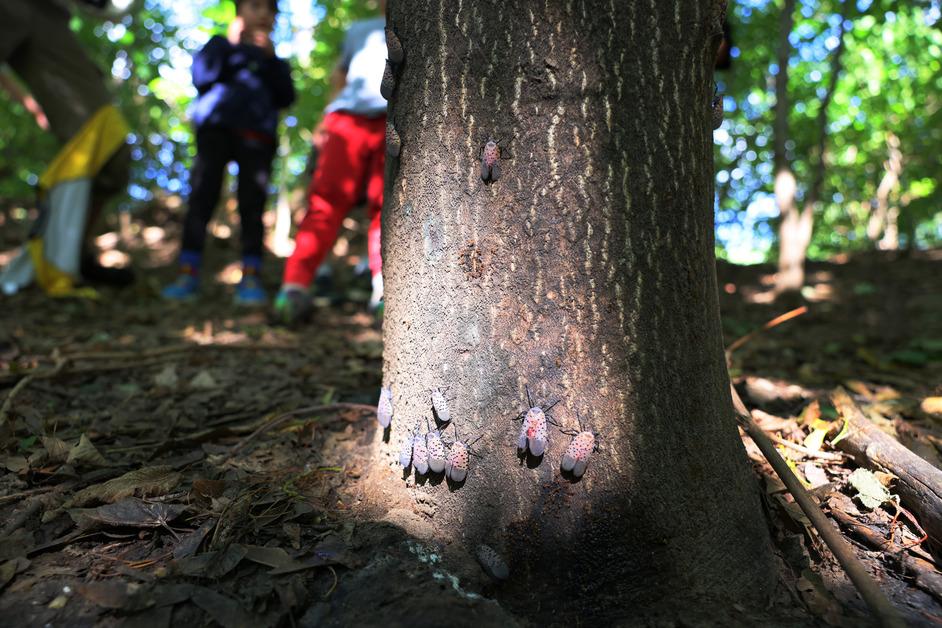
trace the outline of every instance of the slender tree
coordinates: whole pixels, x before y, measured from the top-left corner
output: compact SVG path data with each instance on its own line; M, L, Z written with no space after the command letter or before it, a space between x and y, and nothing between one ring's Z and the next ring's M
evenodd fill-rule
M436 539L474 551L481 542L494 548L510 566L511 578L501 589L504 603L519 611L567 611L618 616L656 600L694 596L719 600L764 595L774 578L769 541L757 493L731 414L718 308L714 258L711 121L712 69L725 2L559 0L390 1L388 20L404 50L404 60L390 70L395 83L390 103L391 145L402 146L397 159L389 156L383 229L386 296L384 379L393 392L394 414L388 443L377 440L375 479L400 498L433 503ZM432 418L431 393L440 387L451 401L446 438L478 439L467 480L460 484L421 479L416 486L392 468L403 437ZM561 476L560 460L571 438L550 425L548 449L541 459L518 455L516 414L527 407L527 389L537 405L559 402L549 413L562 427L577 428L579 421L598 432L600 444L580 482ZM482 181L481 153L489 139L498 143L500 177ZM563 595L572 596L565 605L537 603Z
M825 178L828 131L828 110L842 70L842 56L845 48L844 37L844 23L848 5L842 1L838 31L838 44L831 57L829 82L820 101L816 122L817 142L810 164L810 180L806 187L803 207L799 209L796 198L798 184L786 148L790 139L789 122L790 106L788 84L788 66L793 50L790 39L794 23L795 0L785 0L781 15L777 59L777 73L775 78L774 169L775 174L774 191L780 214L778 274L776 282L776 292L799 290L804 284L804 267L813 233L815 208L820 199L821 191Z

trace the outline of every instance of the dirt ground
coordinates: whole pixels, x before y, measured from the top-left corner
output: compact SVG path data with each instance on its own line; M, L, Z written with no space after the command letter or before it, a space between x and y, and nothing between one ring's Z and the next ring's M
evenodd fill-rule
M0 300L0 401L16 427L0 457L0 616L3 625L99 626L122 625L328 626L529 625L520 601L501 600L500 586L465 552L435 544L421 534L431 512L419 502L377 509L363 480L377 426L372 410L381 379L382 341L378 323L364 308L369 286L355 277L351 254L337 260L337 292L347 298L319 307L312 322L294 331L270 325L264 311L245 311L231 304L237 245L231 236L211 240L203 297L193 304L167 304L158 291L173 276L174 232L130 223L104 239L106 260L129 255L140 276L133 288L101 291L100 300L49 300L33 289ZM876 549L853 536L857 554L913 626L942 623L942 588L913 577L905 557L937 563L928 543L919 544L920 529L889 502L866 508L848 479L855 465L814 455L834 452L821 425L839 419L826 399L835 386L847 388L868 417L942 469L942 251L911 255L871 254L810 265L810 285L799 300L769 300L771 268L718 265L726 345L795 307L806 305L808 312L749 338L731 353L731 374L748 407L780 421L772 431L811 452L781 449L827 510L838 513L907 549L894 552ZM869 614L843 573L747 438L784 573L780 592L765 618L730 608L725 625L867 625ZM717 618L666 609L651 625L717 624ZM273 294L280 276L281 260L268 264L263 279ZM21 232L3 227L0 254L13 248Z

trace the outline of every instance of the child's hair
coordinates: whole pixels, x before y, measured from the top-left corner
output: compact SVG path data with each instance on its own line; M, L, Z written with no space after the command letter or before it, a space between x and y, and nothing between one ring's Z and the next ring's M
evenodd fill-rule
M269 0L269 4L271 9L273 13L278 13L278 0ZM235 5L237 13L241 3L246 0L231 0Z

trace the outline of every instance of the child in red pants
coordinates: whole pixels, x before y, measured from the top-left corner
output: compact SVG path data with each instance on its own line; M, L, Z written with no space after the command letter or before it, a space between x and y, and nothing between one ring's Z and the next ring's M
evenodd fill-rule
M380 215L382 204L385 137L386 102L379 91L387 53L384 34L385 18L379 17L352 24L346 35L341 61L334 75L334 81L340 92L327 108L325 116L314 137L319 149L317 164L308 189L308 208L296 234L294 251L286 263L281 290L275 300L275 317L288 325L305 318L312 308L308 291L318 268L333 245L344 217L365 192L370 223L368 234L369 265L373 279L372 307L378 307L382 294L380 239Z

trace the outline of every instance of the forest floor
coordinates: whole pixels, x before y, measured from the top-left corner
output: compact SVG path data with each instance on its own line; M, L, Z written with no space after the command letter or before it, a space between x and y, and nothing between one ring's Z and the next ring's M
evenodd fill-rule
M377 426L372 409L381 380L382 340L378 323L364 308L369 286L356 281L347 257L336 264L339 287L351 299L319 308L312 323L292 330L269 325L265 312L240 309L231 303L236 246L231 238L212 240L203 297L191 304L168 304L159 298L159 288L173 277L174 233L126 224L125 238L107 237L101 243L130 252L139 280L125 291L103 290L99 300L49 300L34 289L0 300L0 400L17 430L0 436L12 445L0 454L0 616L21 625L111 626L223 625L227 626L528 625L527 617L512 617L498 603L501 588L469 557L464 561L420 538L430 512L420 503L376 512L364 479ZM841 421L829 398L835 387L846 388L868 417L939 469L942 464L942 250L903 256L881 252L810 265L809 286L794 303L769 300L771 267L717 266L726 345L798 306L807 306L807 312L750 338L730 354L732 376L747 405L766 430L806 449L780 448L825 508L853 536L855 552L913 626L942 624L942 587L928 543L918 544L920 529L889 501L866 508L848 479L856 465L833 450L833 422ZM770 524L783 565L786 593L805 613L788 623L854 626L868 623L868 613L837 564L749 440L744 438L770 513ZM273 293L278 283L282 262L272 262L262 278ZM865 530L897 544L878 549L861 541ZM0 252L11 250L19 234L4 228ZM934 577L913 577L911 559L929 566Z

